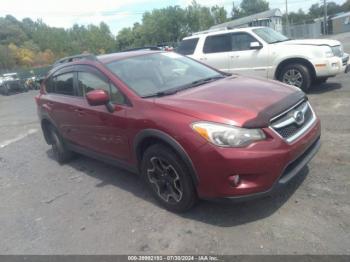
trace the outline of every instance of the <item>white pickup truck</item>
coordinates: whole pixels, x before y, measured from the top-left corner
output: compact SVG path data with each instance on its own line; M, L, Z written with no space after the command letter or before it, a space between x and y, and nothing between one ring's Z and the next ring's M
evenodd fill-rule
M212 30L195 33L191 36L184 38L177 49L178 53L186 55L227 73L236 73L244 75L262 77L270 79L276 79L288 84L298 87L307 92L312 83L321 83L326 81L330 77L336 76L337 74L349 71L349 55L344 53L341 42L334 40L320 39L292 40L268 27L248 27L250 28L228 29Z

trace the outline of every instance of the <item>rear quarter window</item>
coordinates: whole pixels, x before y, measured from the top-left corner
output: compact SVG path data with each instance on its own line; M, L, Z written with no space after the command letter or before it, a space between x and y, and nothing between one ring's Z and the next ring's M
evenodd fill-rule
M187 39L182 41L179 46L176 50L177 53L184 55L192 55L194 52L198 42L198 38L193 38L191 39Z

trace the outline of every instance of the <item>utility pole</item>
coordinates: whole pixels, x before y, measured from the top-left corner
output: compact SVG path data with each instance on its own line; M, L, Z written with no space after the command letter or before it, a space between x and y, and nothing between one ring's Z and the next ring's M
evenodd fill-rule
M327 20L327 0L324 0L324 28L323 32L324 30L324 35L327 35L328 31Z
M285 0L286 10L286 24L287 34L289 38L290 36L290 29L289 25L288 10L288 0Z

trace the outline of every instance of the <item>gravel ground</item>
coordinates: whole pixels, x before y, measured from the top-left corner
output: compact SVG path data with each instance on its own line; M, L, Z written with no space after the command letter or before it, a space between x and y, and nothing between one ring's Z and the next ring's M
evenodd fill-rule
M82 156L68 164L61 166L53 160L50 148L44 141L37 122L34 100L35 91L0 98L0 254L198 254L350 254L350 80L349 75L343 74L314 89L309 96L315 110L322 120L322 147L319 153L294 182L284 191L266 198L238 204L221 204L203 201L187 214L179 215L168 212L157 206L136 176L106 164Z

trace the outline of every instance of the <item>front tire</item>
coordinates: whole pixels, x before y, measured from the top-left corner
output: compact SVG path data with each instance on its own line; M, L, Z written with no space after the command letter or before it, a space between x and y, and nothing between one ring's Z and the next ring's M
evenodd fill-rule
M62 164L68 162L73 156L73 152L67 149L67 148L62 137L59 135L55 128L51 127L50 128L50 137L52 149L53 154L58 163Z
M295 64L289 64L284 67L281 71L279 75L278 80L287 84L295 86L306 92L308 91L311 85L311 75L307 67L301 64L293 63Z
M196 191L193 182L186 166L180 158L169 148L159 143L148 148L143 155L141 166L141 172L142 176L152 193L155 199L166 209L175 212L184 212L190 209L196 203L197 199Z

